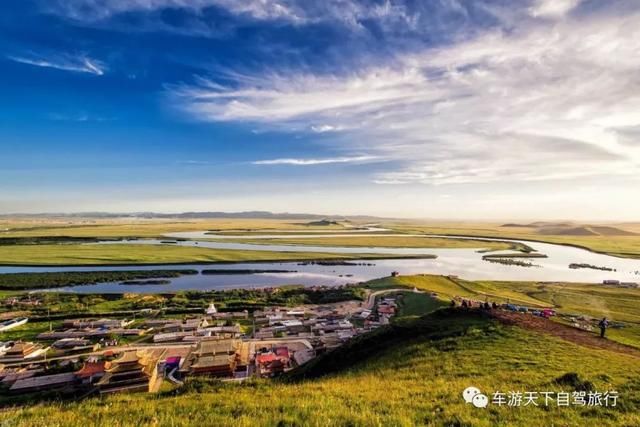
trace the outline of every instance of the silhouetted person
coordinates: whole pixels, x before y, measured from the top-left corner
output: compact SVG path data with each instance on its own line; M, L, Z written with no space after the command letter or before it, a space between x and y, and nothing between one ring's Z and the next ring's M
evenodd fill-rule
M490 310L491 308L491 307L488 302L485 302L484 305L484 309L486 310Z
M494 310L498 308L498 306L496 302L493 302L492 305L492 307Z
M466 309L468 306L467 301L465 300L463 300L461 306Z
M456 303L455 300L452 299L450 305L451 308L455 308L456 307Z
M605 337L605 332L609 325L609 323L606 317L604 317L599 323L598 325L600 329L600 337L603 338Z

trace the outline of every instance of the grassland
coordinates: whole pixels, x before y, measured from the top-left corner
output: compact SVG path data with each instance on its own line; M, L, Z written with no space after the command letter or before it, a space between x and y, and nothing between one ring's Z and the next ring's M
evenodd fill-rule
M490 242L478 240L454 239L431 237L397 236L385 236L364 235L360 236L341 236L337 237L297 238L293 236L289 238L267 239L224 239L225 242L236 241L241 243L264 244L279 244L325 246L362 247L388 247L392 248L396 247L413 248L474 248L486 250L521 250L525 249L524 245L508 243L509 242Z
M159 237L166 233L177 232L211 230L244 232L259 230L263 231L292 230L306 231L311 230L322 230L327 231L344 229L341 225L309 226L307 221L259 219L165 220L153 219L145 220L125 219L93 220L95 219L78 220L32 219L34 220L15 219L0 221L0 237L45 237L58 236L81 237L114 238L141 237Z
M587 236L543 234L539 228L531 227L506 227L498 223L430 222L405 222L393 222L385 223L384 226L400 232L434 234L505 238L524 239L551 243L576 245L597 252L623 257L640 258L640 235L591 235ZM621 224L620 230L638 233L640 229L636 224Z
M0 421L9 426L166 426L208 425L225 426L346 426L407 426L424 425L487 426L576 425L611 426L640 424L640 365L635 357L602 350L590 350L553 337L502 325L483 317L444 312L421 319L399 322L360 339L314 363L288 381L258 381L241 384L228 384L204 380L190 381L185 389L176 392L166 391L155 395L141 394L124 394L64 403L45 403L23 408L9 409L0 413ZM460 393L471 384L489 395L496 391L572 391L579 387L592 388L599 391L616 390L621 395L616 408L588 407L525 406L517 408L493 405L483 411L464 403ZM558 380L566 373L577 373L578 379L569 383Z
M400 298L398 298L398 311L397 315L400 317L419 316L429 313L448 304L440 299L434 298L425 293L402 292Z
M41 321L37 322L30 322L10 330L6 331L0 332L0 342L20 340L29 341L34 340L37 335L50 329L50 328L54 330L62 326L62 321L54 321L50 322L46 321Z
M132 280L166 278L172 278L192 274L198 274L198 270L139 270L135 271L103 271L81 272L57 272L35 273L18 273L0 274L0 290L15 290L34 289L53 288L92 284L104 282L114 282Z
M340 259L340 260L359 259L389 258L389 255L359 254L340 254L305 252L281 252L219 249L163 245L154 245L112 244L106 245L88 244L84 245L70 244L62 245L22 245L0 246L0 264L7 265L101 265L158 264L211 263L220 262L265 261Z
M288 231L303 232L313 230L333 231L346 229L340 224L332 224L320 226L309 225L309 221L299 220L247 219L170 220L166 219L75 219L11 219L0 220L0 238L21 237L58 237L62 236L92 238L158 237L171 232L211 230L229 233ZM554 232L553 228L528 227L524 226L504 227L502 223L458 222L384 221L382 226L391 228L399 232L512 238L535 240L553 243L577 245L595 251L620 256L640 258L640 224L633 223L623 224L614 224L615 228L630 233L635 233L639 235L571 235L572 227L566 231L558 230L567 234L548 234ZM574 228L583 228L591 230L602 230L608 227L582 227L578 225ZM444 245L460 245L465 243L453 243L449 242L437 242ZM368 245L363 241L362 246Z

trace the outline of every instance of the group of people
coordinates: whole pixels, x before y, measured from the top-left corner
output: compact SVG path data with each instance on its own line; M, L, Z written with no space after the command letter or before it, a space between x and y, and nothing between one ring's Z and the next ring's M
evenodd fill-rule
M487 301L483 302L479 301L474 301L461 298L457 297L452 299L450 305L453 309L458 306L456 300L459 299L461 300L460 307L464 309L473 308L479 308L485 310L494 310L499 308L499 306L496 302L492 302L491 304ZM609 320L605 317L599 321L598 326L600 329L600 337L605 338L606 329L608 329L609 325Z
M465 299L461 299L460 307L465 308L474 308L474 307L487 310L496 309L500 308L496 302L492 302L490 305L488 301L483 302L479 301L474 301ZM451 307L457 307L456 299L451 299Z

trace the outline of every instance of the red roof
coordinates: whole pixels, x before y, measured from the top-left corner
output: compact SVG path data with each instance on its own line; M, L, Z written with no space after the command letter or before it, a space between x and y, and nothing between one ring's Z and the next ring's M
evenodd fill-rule
M269 353L265 354L261 354L256 357L258 363L263 364L264 364L275 361L277 359L275 355L272 353Z
M105 372L105 361L99 361L97 362L89 362L85 363L81 369L75 373L77 377L82 378L87 378L97 374Z

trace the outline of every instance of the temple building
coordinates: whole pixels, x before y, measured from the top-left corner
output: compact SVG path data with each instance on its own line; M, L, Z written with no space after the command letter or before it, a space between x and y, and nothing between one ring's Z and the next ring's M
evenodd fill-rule
M152 353L140 351L127 351L119 358L105 364L105 371L104 375L97 383L98 388L100 393L107 393L127 391L140 391L151 392L156 391L161 381L157 368L158 356Z
M240 346L240 341L229 339L222 340L209 340L199 342L196 348L189 354L180 370L181 374L194 375L206 375L218 377L233 377L237 365L238 353Z

